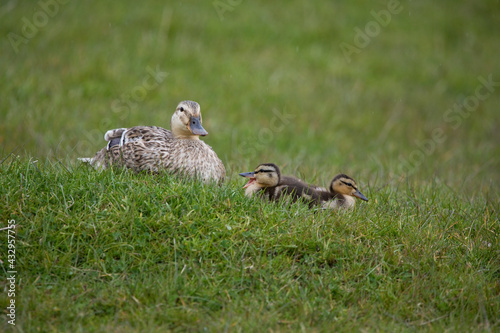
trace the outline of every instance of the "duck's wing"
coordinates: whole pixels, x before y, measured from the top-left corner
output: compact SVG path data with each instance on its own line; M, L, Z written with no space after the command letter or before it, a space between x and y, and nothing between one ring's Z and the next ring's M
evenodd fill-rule
M120 128L116 129L110 130L105 133L104 139L108 142L107 146L107 150L110 150L111 147L115 146L120 144L121 138L123 134L127 129L128 128Z
M325 201L330 200L334 198L339 194L335 193L331 193L327 188L321 186L310 184L309 187L311 190L316 192L319 197L321 201Z
M119 146L122 134L128 129L126 128L119 128L117 129L110 130L105 133L104 138L108 143L106 147L100 150L96 153L94 157L90 158L79 158L77 159L83 162L88 163L97 169L105 169L109 167L113 164L113 160L116 159L111 156L118 151L115 149Z
M114 165L123 165L136 171L145 171L158 172L160 168L161 162L168 156L164 156L170 146L174 144L175 140L171 132L163 128L154 126L137 126L122 130L115 130L114 135L111 135L112 130L107 132L110 133L108 145L109 149L108 154Z
M285 176L286 177L281 177L280 183L275 187L269 190L276 201L283 200L281 199L285 197L289 199L294 202L301 200L309 204L309 207L319 204L321 200L319 194L315 191L311 189L309 184L299 179Z
M137 142L141 142L145 144L149 142L169 142L174 138L172 132L161 127L153 126L136 126L125 130L120 134L120 146L124 146L129 143Z
M137 165L142 161L151 157L151 150L156 149L161 146L165 146L170 141L172 141L173 136L170 131L157 126L137 126L130 128L118 128L107 131L103 138L107 141L107 146L97 152L95 156L91 158L80 158L79 160L89 163L97 169L104 169L113 166L126 166L134 169L138 169ZM157 155L152 158L158 158Z
M126 128L120 128L116 129L113 129L106 132L104 136L104 139L109 142L110 141L116 138L121 138L122 134L128 129Z
M312 183L309 187L313 190L315 191L322 192L328 192L328 189L322 186L312 185Z

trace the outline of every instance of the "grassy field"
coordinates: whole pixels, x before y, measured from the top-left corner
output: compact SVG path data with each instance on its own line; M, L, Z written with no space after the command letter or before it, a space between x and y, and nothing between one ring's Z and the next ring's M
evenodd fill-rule
M296 1L153 1L143 4L126 0L114 3L63 1L20 2L11 0L0 4L0 229L16 220L16 296L9 297L8 230L0 230L2 277L0 284L0 330L89 332L238 331L496 331L500 329L500 247L499 243L500 179L500 71L499 52L500 5L498 1L346 1L311 3ZM88 157L104 146L103 135L108 129L142 124L168 127L177 102L187 99L199 101L208 135L205 139L223 160L229 175L223 187L211 187L162 176L137 175L121 171L98 173L76 162L76 157ZM341 171L353 176L370 202L358 204L353 212L314 212L299 204L289 207L244 199L239 172L250 171L261 162L275 162L285 172L322 185ZM15 298L16 326L9 324L7 305Z

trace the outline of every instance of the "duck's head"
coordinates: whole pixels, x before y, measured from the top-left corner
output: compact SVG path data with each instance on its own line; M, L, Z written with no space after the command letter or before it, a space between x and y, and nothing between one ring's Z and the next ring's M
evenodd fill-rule
M192 101L181 101L178 105L174 114L171 119L171 130L174 136L179 138L194 139L199 139L199 136L205 136L209 133L202 127L202 118L200 109L200 105L196 102Z
M261 164L252 172L240 173L239 175L243 177L249 178L248 183L243 187L245 188L254 187L258 190L263 188L276 186L279 184L281 175L278 166L272 163L264 163L266 164Z
M335 176L332 181L329 189L331 193L337 193L349 196L353 196L365 201L369 200L359 191L355 182L352 178L344 174L340 174Z

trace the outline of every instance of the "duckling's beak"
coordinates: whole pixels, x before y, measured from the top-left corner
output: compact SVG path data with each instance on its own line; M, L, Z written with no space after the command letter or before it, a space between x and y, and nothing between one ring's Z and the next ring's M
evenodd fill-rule
M191 133L195 135L206 136L208 133L202 126L201 124L200 117L193 117L195 116L191 117L188 125L188 129L192 132Z
M356 190L356 192L352 195L362 200L367 201L369 200L358 190Z
M243 177L250 178L254 178L255 172L247 172L245 173L240 173L239 175Z
M256 181L255 174L255 172L247 172L245 173L240 173L239 175L243 177L250 178L248 182L243 188L245 188L249 187L252 183Z

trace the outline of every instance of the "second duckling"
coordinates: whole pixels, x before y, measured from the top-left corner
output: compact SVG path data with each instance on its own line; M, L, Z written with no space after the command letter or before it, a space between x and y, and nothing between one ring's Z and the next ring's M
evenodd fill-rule
M344 174L337 174L332 180L328 189L317 187L312 187L319 195L321 202L321 207L326 209L351 208L355 206L356 197L367 202L368 200L359 190L354 179Z
M251 197L255 194L262 193L264 197L271 201L277 201L289 199L293 202L300 200L304 200L311 207L320 203L320 196L318 192L310 188L309 185L301 180L292 177L282 176L279 168L276 164L270 163L259 164L253 172L240 173L239 175L250 179L244 187L246 196Z

